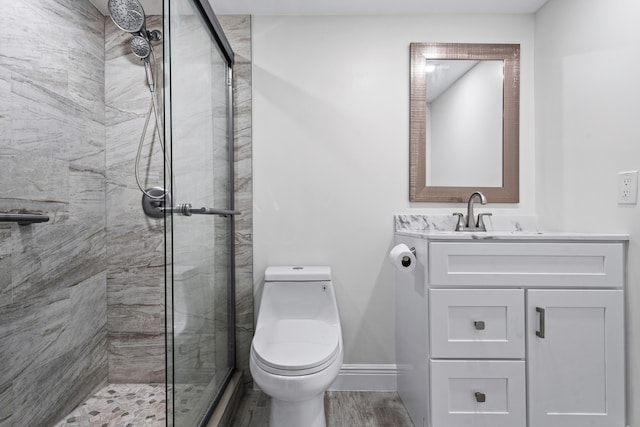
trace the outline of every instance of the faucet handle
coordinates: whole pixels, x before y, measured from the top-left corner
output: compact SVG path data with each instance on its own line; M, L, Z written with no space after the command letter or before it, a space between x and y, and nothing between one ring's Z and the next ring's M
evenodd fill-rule
M463 230L465 226L464 215L463 213L453 213L453 216L458 216L458 218L455 231L459 231Z
M477 227L483 230L484 231L486 231L486 227L484 222L484 218L482 217L488 216L492 216L492 213L482 213L478 215Z

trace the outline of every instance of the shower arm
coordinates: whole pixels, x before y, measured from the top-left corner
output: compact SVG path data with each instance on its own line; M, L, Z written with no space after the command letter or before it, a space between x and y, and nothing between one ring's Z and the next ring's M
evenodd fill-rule
M242 212L235 210L231 210L212 208L200 207L202 208L193 208L191 204L187 203L185 204L179 204L176 206L165 208L163 207L159 209L168 215L168 213L175 214L180 214L186 216L190 216L194 214L217 215L226 217L236 215L238 215Z

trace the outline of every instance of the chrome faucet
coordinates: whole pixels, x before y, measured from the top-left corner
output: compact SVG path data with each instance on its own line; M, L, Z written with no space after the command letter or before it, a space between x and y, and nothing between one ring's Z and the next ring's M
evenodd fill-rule
M483 206L487 203L486 197L481 192L473 192L468 201L468 209L466 221L465 223L464 213L454 213L453 216L458 216L458 220L456 228L456 231L478 231L485 232L486 228L483 217L493 215L490 213L483 213L478 215L477 221L475 220L474 211L474 204L477 198Z

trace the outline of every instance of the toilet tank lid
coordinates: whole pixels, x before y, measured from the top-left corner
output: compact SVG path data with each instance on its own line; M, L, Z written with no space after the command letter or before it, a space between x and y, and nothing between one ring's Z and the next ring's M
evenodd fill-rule
M265 275L265 281L288 281L292 282L299 281L327 281L331 280L331 269L327 266L272 266L266 268Z

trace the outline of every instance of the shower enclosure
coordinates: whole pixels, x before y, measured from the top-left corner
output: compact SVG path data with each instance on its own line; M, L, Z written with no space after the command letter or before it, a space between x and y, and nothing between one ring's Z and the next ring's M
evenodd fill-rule
M155 83L169 166L165 162L153 121L143 142L139 170L143 188L164 187L171 195L166 216L148 217L143 212L135 175L136 153L149 106L149 84L140 50L134 55L129 46L132 36L113 25L102 0L30 0L26 2L0 0L0 367L0 426L102 425L114 413L121 423L129 417L142 416L146 425L200 426L205 422L235 370L234 307L234 212L231 71L233 55L206 0L153 0L144 2L148 30L161 30L165 40L153 43L158 62L163 64ZM97 407L80 405L93 394ZM119 404L118 398L135 406L131 412Z
M169 181L174 214L167 218L167 250L168 294L167 325L173 328L167 331L167 371L170 387L168 393L168 411L176 426L196 425L205 421L216 400L230 379L235 367L234 310L234 214L233 161L232 80L233 52L207 0L165 0L165 59L166 89L166 116L170 117L168 131L173 173Z

